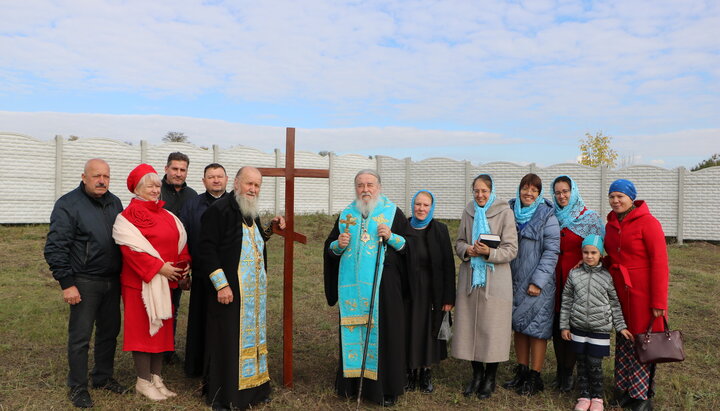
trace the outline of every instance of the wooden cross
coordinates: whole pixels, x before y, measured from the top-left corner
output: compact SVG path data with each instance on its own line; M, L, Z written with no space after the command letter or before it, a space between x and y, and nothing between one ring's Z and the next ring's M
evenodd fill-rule
M316 169L301 169L295 168L295 128L286 128L286 153L285 168L257 168L263 176L276 177L285 177L285 216L286 226L285 230L281 230L273 223L273 231L284 237L283 313L283 384L287 387L292 387L292 378L293 362L292 351L293 309L292 305L293 287L293 252L294 240L306 245L306 237L294 231L294 203L295 177L320 178L330 178L330 170Z

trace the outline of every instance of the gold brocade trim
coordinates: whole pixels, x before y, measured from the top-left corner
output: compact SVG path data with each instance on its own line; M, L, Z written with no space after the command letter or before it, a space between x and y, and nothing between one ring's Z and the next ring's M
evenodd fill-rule
M260 346L247 348L241 350L240 359L248 359L257 358L261 355L267 355L268 353L267 344L261 344Z
M260 373L250 377L243 378L239 381L239 385L238 389L240 390L252 388L259 386L270 380L269 371L265 371L267 372Z
M351 370L345 370L343 373L343 377L348 378L359 378L361 375L361 370L359 369L353 369ZM369 379L373 380L377 380L377 373L374 371L369 370L365 370L363 377Z
M368 315L362 315L364 316L342 317L341 320L341 325L345 326L350 325L366 325L368 322Z

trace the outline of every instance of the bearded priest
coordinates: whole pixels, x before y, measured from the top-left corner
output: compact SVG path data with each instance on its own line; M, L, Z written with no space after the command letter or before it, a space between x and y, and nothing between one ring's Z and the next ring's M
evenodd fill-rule
M272 233L271 224L263 230L258 214L258 201L263 177L256 168L247 166L239 169L234 181L234 191L215 202L202 216L199 256L200 275L208 275L212 287L207 309L206 352L207 403L215 410L244 409L260 403L269 402L270 394L266 324L267 278L266 270L267 258L266 243ZM286 224L282 217L276 217L270 222L284 229Z
M340 322L340 354L335 386L338 395L346 397L357 397L367 330L374 275L378 276L364 375L362 397L384 406L392 406L403 392L406 381L405 305L409 294L407 266L408 247L404 236L409 226L408 221L400 209L381 193L381 179L376 171L367 169L357 173L354 180L356 193L356 199L342 211L324 245L324 270L325 292L328 304L333 307L339 300Z

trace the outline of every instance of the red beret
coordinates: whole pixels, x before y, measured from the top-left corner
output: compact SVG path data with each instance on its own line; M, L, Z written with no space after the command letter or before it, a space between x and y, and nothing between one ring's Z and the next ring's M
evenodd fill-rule
M130 192L133 193L139 182L144 176L150 173L154 173L157 174L156 170L151 166L144 163L139 165L130 172L127 179L127 186Z

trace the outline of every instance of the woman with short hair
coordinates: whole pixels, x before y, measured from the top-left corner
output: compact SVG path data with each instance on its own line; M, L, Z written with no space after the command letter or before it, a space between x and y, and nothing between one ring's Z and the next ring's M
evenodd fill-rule
M551 338L554 313L555 279L554 273L560 248L560 231L558 221L554 214L553 204L543 198L542 181L536 174L530 173L522 178L517 190L517 196L508 203L513 210L519 239L517 256L511 263L513 287L513 302L512 325L517 363L513 379L505 383L503 387L515 390L518 394L533 395L545 389L540 374L544 361L547 344L547 340Z
M124 311L124 327L123 350L132 352L137 376L136 392L156 402L177 395L165 386L161 375L163 360L163 352L174 351L172 304L169 289L177 287L177 280L185 276L189 268L190 257L187 249L185 229L179 219L163 208L164 201L159 200L161 188L161 179L150 165L140 164L128 175L127 184L129 191L135 194L127 208L117 217L113 229L113 237L120 246L123 258L123 265L120 278Z

